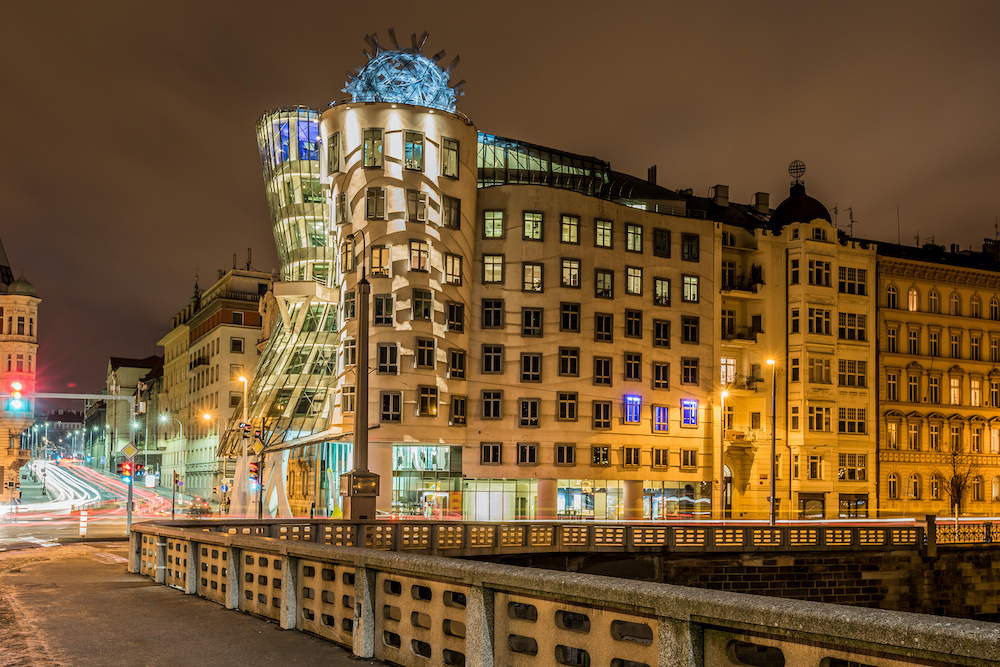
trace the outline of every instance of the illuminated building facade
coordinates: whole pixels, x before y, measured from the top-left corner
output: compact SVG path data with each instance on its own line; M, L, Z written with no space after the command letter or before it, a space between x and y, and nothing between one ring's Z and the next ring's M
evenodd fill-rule
M880 402L879 505L883 515L952 515L957 504L961 514L994 515L1000 511L1000 298L999 242L986 240L982 253L927 244L918 248L879 243L879 380Z
M33 285L22 275L15 281L4 250L0 244L0 365L0 385L3 395L0 411L0 448L0 504L20 499L19 471L31 458L32 452L22 440L22 433L34 420L33 410L37 364L38 307L41 302Z

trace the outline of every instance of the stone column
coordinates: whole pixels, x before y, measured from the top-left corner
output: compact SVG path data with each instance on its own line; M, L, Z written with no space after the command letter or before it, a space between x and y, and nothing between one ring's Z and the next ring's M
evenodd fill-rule
M555 519L557 515L557 504L558 482L556 479L540 479L537 480L537 510L535 519L540 520L544 520Z
M624 506L623 519L628 520L643 519L643 484L642 480L626 480L623 484Z

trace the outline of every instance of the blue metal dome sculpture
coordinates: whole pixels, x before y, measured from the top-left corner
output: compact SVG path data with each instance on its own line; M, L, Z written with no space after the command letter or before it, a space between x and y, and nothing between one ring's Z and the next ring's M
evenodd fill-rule
M364 38L373 53L363 50L369 61L350 76L343 91L351 94L353 102L387 102L408 104L455 112L457 97L462 94L461 87L464 81L460 81L453 88L449 86L450 74L459 61L458 56L443 70L436 64L446 55L443 50L429 58L420 53L428 36L426 32L418 40L415 34L411 36L412 48L403 48L398 45L394 32L390 28L389 35L393 43L394 49L384 49L378 42L377 35L369 35Z

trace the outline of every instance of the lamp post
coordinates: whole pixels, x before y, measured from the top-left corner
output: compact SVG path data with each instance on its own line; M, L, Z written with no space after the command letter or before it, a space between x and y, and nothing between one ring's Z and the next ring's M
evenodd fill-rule
M770 479L769 516L769 526L775 526L776 520L775 512L776 494L776 481L775 477L776 473L776 363L774 359L768 359L767 364L771 366L772 370L771 395L771 441L770 470L769 475Z
M725 447L726 419L725 404L725 400L728 396L728 391L723 389L720 396L721 400L720 412L721 412L719 459L718 470L719 477L718 508L718 515L721 519L725 519L725 507L724 509L725 497L724 459Z
M239 473L237 465L237 473L244 477L240 487L242 490L242 495L241 504L245 513L249 508L249 486L248 482L249 474L249 464L247 448L248 446L247 427L248 421L248 378L242 375L237 379L243 384L242 421L242 426L240 435L242 442L242 457L243 465L247 466L247 470L242 473Z

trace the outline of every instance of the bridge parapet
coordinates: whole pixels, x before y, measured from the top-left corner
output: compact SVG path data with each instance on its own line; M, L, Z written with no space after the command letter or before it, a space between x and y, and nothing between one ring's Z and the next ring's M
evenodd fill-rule
M721 666L755 664L831 665L860 664L876 667L925 664L990 665L997 655L996 624L949 618L748 595L432 556L416 552L448 540L470 540L475 533L451 531L452 525L437 525L437 533L375 530L380 524L342 524L355 541L373 542L371 549L326 545L328 522L220 523L217 531L207 522L150 522L133 525L129 570L153 577L156 581L277 622L284 628L298 629L350 647L356 655L404 665L526 665L583 664L646 667L677 664ZM593 538L593 532L554 532L549 536L537 526L537 540ZM531 542L531 525L523 525L517 534L522 544ZM403 543L413 545L390 553L383 545ZM633 540L627 531L613 539Z

